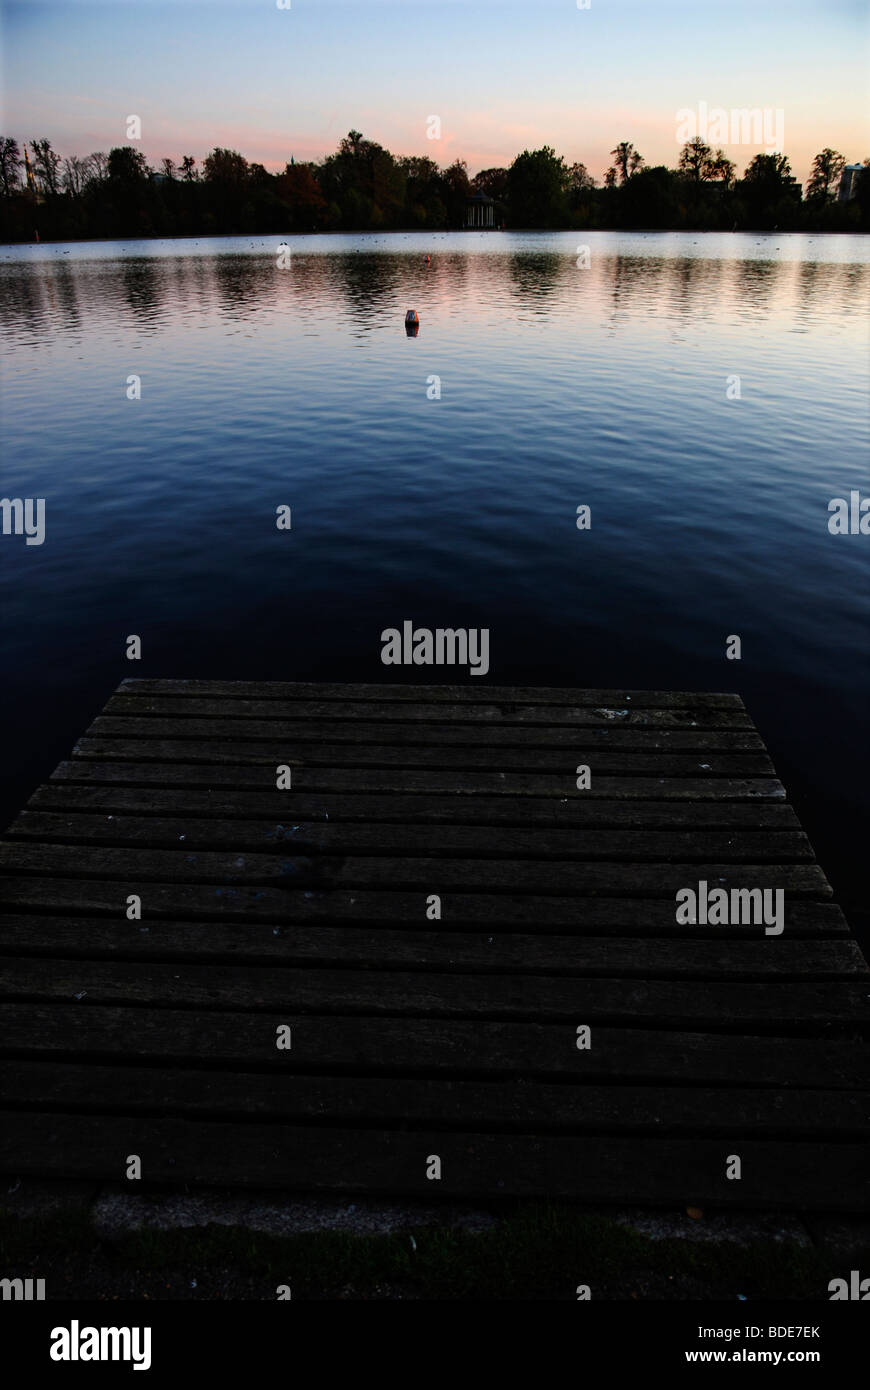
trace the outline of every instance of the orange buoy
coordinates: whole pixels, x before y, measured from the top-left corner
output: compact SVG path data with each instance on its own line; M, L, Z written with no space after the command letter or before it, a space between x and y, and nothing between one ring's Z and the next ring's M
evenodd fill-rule
M426 255L425 260L425 264L428 265L431 263L431 259L429 255Z
M410 309L406 311L405 321L406 325L413 324L419 325L419 317L416 310Z

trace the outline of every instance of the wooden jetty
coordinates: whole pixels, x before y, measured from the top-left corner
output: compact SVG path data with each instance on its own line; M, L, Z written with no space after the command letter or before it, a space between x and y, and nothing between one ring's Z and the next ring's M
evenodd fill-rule
M739 696L726 694L523 688L125 680L71 754L31 799L0 845L2 1008L0 1012L0 1162L7 1175L124 1182L131 1154L142 1159L142 1187L195 1184L450 1199L537 1196L581 1201L858 1211L870 1210L870 973ZM678 925L674 895L700 883L785 890L785 930L776 937L758 925ZM590 767L591 788L578 791L578 766ZM278 790L279 767L290 768L292 786Z

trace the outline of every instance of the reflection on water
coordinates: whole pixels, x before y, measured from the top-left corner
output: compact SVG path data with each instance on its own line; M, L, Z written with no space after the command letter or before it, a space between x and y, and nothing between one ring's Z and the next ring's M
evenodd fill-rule
M7 817L69 747L128 667L121 657L128 632L143 635L142 675L381 680L379 631L398 622L491 628L491 681L742 691L842 893L857 890L857 838L868 807L864 722L870 685L868 547L860 537L832 538L826 530L828 500L867 487L867 309L870 251L868 238L587 233L590 267L582 269L578 234L315 237L293 239L288 269L277 267L279 237L2 248L3 496L46 497L47 542L38 548L0 537L0 598L7 711L2 730ZM580 534L573 522L580 502L592 506L592 530ZM725 662L725 637L742 636L743 661ZM293 533L276 532L278 505L293 506ZM408 308L421 316L417 336L402 329ZM125 395L131 373L142 380L141 401ZM740 400L726 398L726 383L739 378Z
M700 316L721 322L736 315L803 314L821 302L827 312L858 315L866 302L869 264L711 259L654 255L623 255L604 250L580 271L573 255L524 251L469 255L445 252L426 268L412 254L328 254L297 251L286 271L278 268L272 251L254 250L244 253L159 259L140 255L118 260L14 262L0 259L0 291L6 339L20 344L47 331L60 335L78 328L84 315L98 332L109 325L165 328L208 313L255 320L279 313L301 313L315 317L348 315L367 328L386 322L396 300L413 299L432 312L477 317L493 306L520 314L579 318L595 309Z
M8 341L44 343L45 330L60 335L78 328L84 316L100 332L112 323L158 329L210 314L255 321L277 314L302 314L318 320L324 328L340 314L369 329L388 322L396 300L413 299L431 312L475 318L494 308L513 314L580 318L607 305L613 314L647 312L722 322L750 315L791 314L800 318L817 305L847 317L859 315L867 299L868 238L776 238L767 243L755 237L707 237L702 244L714 255L698 256L698 238L650 235L645 252L622 253L616 234L587 234L591 263L588 269L579 268L573 237L440 237L446 243L428 268L415 250L386 251L387 238L298 238L291 246L290 266L280 270L272 241L225 238L210 242L126 243L124 256L105 255L103 243L76 244L72 248L5 248L0 260L0 296ZM793 259L796 241L818 256L826 252L832 259ZM392 238L392 243L433 244L423 237ZM555 249L536 249L535 241L562 243ZM789 256L777 256L773 241L786 244ZM452 243L468 239L472 249L452 250ZM330 249L352 240L354 250ZM153 248L168 248L173 254L156 255Z

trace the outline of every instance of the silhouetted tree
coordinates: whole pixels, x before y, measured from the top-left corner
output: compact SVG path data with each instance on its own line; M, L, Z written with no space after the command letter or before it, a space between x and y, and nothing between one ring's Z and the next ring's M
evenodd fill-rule
M721 181L727 188L733 181L736 167L733 161L726 157L722 149L717 149L711 160L709 160L706 168L705 177L715 181Z
M436 162L430 158L413 156L399 159L396 163L405 183L405 193L404 202L408 219L414 226L429 227L444 227L447 222L447 211L443 196L441 172Z
M246 159L237 151L216 147L204 160L204 176L207 182L222 184L226 187L240 187L245 183L248 173L248 164Z
M567 187L570 192L586 191L595 187L595 179L591 176L584 163L576 162L567 169Z
M584 226L592 224L595 220L595 181L583 163L576 162L566 170L565 197L573 225Z
M81 193L88 175L88 163L86 158L80 158L74 155L63 159L62 184L65 192L74 197L78 197Z
M726 157L721 149L714 151L699 137L694 137L681 148L678 164L678 171L698 183L705 181L720 181L727 186L733 179L735 164Z
M825 148L814 157L812 168L807 184L807 198L825 201L834 194L846 163L845 157L833 149Z
M615 191L617 220L620 226L639 226L647 228L664 228L680 224L681 218L677 195L677 189L685 187L685 181L664 166L653 166L640 169L626 183ZM705 225L713 219L696 211L691 217L681 219L693 225Z
M611 152L615 162L615 167L619 174L621 183L625 183L628 179L644 162L643 158L635 148L631 142L622 141Z
M362 133L356 130L351 130L347 136L341 140L338 153L355 158L359 157L364 140Z
M61 159L55 152L47 139L31 141L32 162L34 171L34 176L41 191L45 196L54 197L60 192Z
M533 151L526 150L516 157L509 169L508 202L513 225L531 227L564 226L567 220L566 194L569 182L569 172L562 157L557 155L550 146Z
M112 148L108 154L105 181L96 184L91 191L91 205L95 216L109 224L107 229L117 236L151 236L161 220L154 217L155 208L149 176L149 169L144 155L129 145Z
M86 157L87 172L86 181L102 182L108 178L108 155L104 152L96 151Z
M278 176L236 151L217 147L205 158L201 177L192 154L159 162L164 177L152 179L145 157L130 145L61 160L47 139L32 142L32 166L40 199L22 185L19 145L12 137L0 137L0 240L54 239L79 236L148 235L254 232L280 233L338 229L463 227L468 197L478 193L497 202L496 221L530 227L792 228L870 232L870 171L855 178L853 198L834 197L845 160L827 146L816 157L804 198L784 153L756 155L735 184L733 161L701 139L689 140L680 152L676 168L648 167L629 140L616 145L601 188L581 162L569 166L551 147L522 151L508 168L484 168L470 181L466 164L458 159L443 171L434 160L422 156L400 157L352 129L333 153L319 162L289 163Z
M712 158L712 149L701 138L696 136L684 144L681 149L678 162L678 170L698 181L706 177Z
M467 200L471 194L471 188L465 161L456 160L442 173L442 198L447 211L448 222L451 227L460 227L464 225Z
M792 225L801 199L801 189L792 175L788 157L779 153L761 153L754 156L737 186L738 214L743 206L748 217L737 218L746 225L763 228Z
M309 164L287 164L283 173L277 178L277 191L285 218L290 223L288 230L301 231L316 231L326 225L328 220L328 205L322 193L312 168Z
M498 201L505 201L508 193L508 169L503 167L495 167L482 170L471 180L471 189L473 193L479 193Z
M134 186L143 182L148 175L148 167L144 155L130 146L113 147L109 152L107 166L107 177L109 181L120 185Z
M391 227L401 225L404 219L405 195L405 180L400 163L377 142L366 140L359 131L353 130L340 143L338 151L326 159L320 167L318 176L323 194L333 211L330 215L332 221L336 211L342 224L349 227Z
M8 197L17 189L20 183L20 168L23 162L17 142L12 137L0 137L0 186L4 197Z

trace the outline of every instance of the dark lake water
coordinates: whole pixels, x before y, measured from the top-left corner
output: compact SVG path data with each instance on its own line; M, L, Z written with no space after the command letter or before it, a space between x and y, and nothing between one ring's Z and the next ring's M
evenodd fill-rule
M0 535L3 823L57 764L124 676L388 680L415 676L380 664L380 630L411 618L417 625L490 628L490 682L729 690L742 693L856 928L866 891L870 669L870 537L828 533L828 501L868 486L868 237L592 233L320 237L292 240L289 267L277 267L279 237L0 247L0 296L3 305L2 496L46 498L46 539L40 547ZM143 661L125 660L127 634L143 636ZM292 532L275 529L276 507L292 506ZM727 635L742 637L742 661L725 660ZM420 335L405 336L406 308L419 310ZM575 526L578 505L591 506L591 530ZM141 400L126 399L129 375L141 377ZM741 399L727 399L728 378L738 375ZM579 244L590 247L589 268L577 266Z

